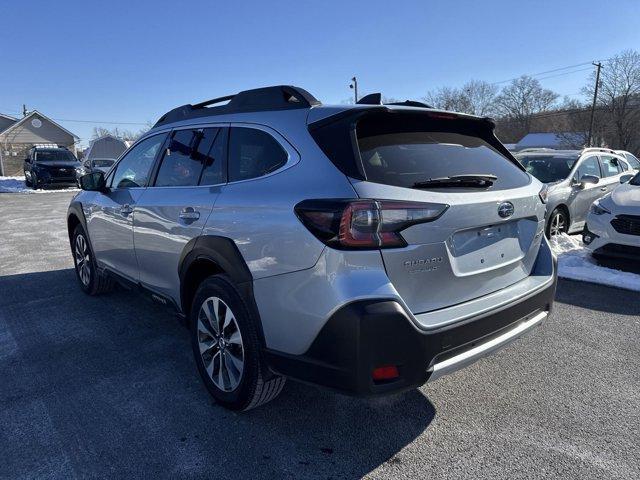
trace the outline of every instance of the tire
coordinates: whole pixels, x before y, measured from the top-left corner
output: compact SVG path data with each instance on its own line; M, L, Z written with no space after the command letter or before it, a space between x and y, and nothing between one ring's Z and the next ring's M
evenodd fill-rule
M38 189L39 185L38 186L38 181L37 177L35 173L32 173L32 179L31 186L33 189L34 190Z
M548 219L545 232L548 239L551 239L552 237L568 231L568 223L569 219L565 211L559 208L555 208L552 212Z
M27 187L31 187L32 185L31 181L29 180L28 179L26 175L26 171L25 173L25 186Z
M275 398L281 391L286 381L286 377L276 376L265 379L263 374L266 370L258 330L258 320L250 311L238 290L226 276L217 275L206 278L200 285L195 295L190 312L190 327L193 351L197 368L206 387L217 403L228 409L244 411L257 407Z
M98 270L88 237L82 226L78 225L75 229L72 238L71 246L76 275L81 288L86 294L94 296L113 290L114 284L113 279Z

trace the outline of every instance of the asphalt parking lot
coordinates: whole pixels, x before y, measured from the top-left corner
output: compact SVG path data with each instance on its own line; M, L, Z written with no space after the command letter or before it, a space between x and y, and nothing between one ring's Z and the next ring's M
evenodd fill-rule
M86 297L76 285L65 225L66 207L72 194L63 192L42 194L0 194L0 478L154 477L159 478L419 478L640 478L640 396L640 295L632 292L578 282L560 281L555 312L544 326L499 353L453 375L406 394L375 400L353 399L289 381L276 401L246 414L231 413L215 405L198 378L185 329L169 312L132 292L120 291L101 297Z

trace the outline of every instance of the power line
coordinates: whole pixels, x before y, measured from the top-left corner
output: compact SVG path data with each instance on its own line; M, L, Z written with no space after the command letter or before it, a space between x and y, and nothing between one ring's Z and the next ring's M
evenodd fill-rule
M532 74L523 74L518 77L516 77L506 80L496 82L492 82L491 85L497 85L511 82L519 78L524 75L532 77L537 77L541 75L558 72L587 65L592 65L592 60L587 62L583 62L578 64L561 67L550 70L545 71ZM559 76L572 73L575 73L579 71L586 71L586 68L582 70L577 70L570 72L563 73L558 75ZM601 62L606 62L612 59L607 57L607 59L601 60ZM553 78L551 76L543 78ZM591 67L587 68L591 70Z
M145 122L139 122L117 121L88 120L74 119L65 119L61 118L47 117L56 121L72 122L77 123L102 124L119 125L142 125L146 126L148 124ZM15 115L19 116L22 115L22 112L18 112L11 110L5 109L1 109L0 113L5 113Z

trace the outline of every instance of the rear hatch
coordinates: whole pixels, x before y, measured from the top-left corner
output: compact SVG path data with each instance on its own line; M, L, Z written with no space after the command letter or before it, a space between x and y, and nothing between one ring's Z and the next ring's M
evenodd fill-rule
M357 193L361 198L435 203L449 206L436 220L411 226L400 232L407 244L402 248L385 248L380 250L388 276L411 311L417 314L458 304L503 289L527 277L531 272L542 237L544 206L538 195L541 185L530 177L495 138L492 125L485 120L439 112L403 109L392 111L378 110L360 115L356 121L350 121L355 168L348 174ZM323 147L322 135L313 135Z

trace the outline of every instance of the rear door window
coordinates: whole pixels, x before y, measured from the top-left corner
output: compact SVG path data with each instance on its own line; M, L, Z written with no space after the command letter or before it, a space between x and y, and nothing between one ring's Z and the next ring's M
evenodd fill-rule
M414 184L432 179L475 174L494 175L498 178L489 189L496 190L515 188L527 185L530 180L529 176L513 162L485 140L471 131L461 128L455 120L431 121L407 121L403 119L404 115L386 115L381 118L376 115L362 119L356 127L357 140L363 169L368 181L384 184L412 188ZM433 190L439 187L428 187Z
M632 154L630 153L626 153L625 156L630 165L632 169L640 170L640 160Z
M218 128L208 128L206 129L188 129L175 131L164 154L155 182L155 187L174 186L194 186L198 185L203 168L206 163L208 153L212 146L218 132Z

